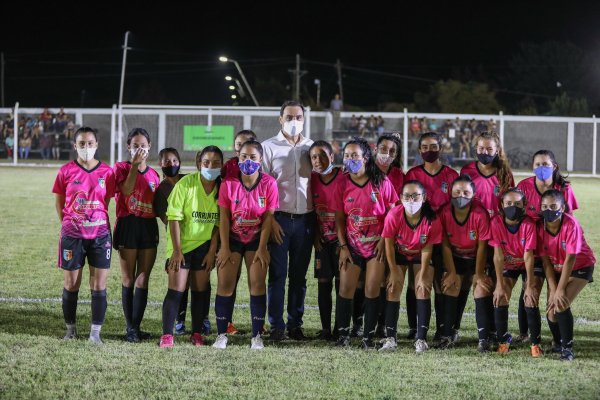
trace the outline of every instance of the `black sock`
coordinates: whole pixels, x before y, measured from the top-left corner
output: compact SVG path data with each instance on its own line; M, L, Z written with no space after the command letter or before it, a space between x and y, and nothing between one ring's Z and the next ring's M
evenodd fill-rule
M336 320L338 324L338 331L340 336L350 336L350 321L352 316L353 300L344 298L338 295L336 302Z
M426 340L430 322L431 312L431 299L416 299L417 326L416 339Z
M456 320L454 324L454 329L458 330L459 329L460 329L462 318L466 304L468 300L470 292L469 290L461 290L459 293L458 298Z
M495 322L494 314L493 297L494 296L490 296L485 298L489 299L486 303L488 319L489 327L489 332L491 336L497 337L497 330Z
M132 326L136 329L140 330L140 325L144 315L147 304L148 293L148 289L145 289L136 287L133 298L132 317Z
M261 295L257 296L250 295L250 305L252 325L252 337L256 337L261 331L264 325L266 310L266 294Z
M498 340L502 343L507 343L509 335L508 330L508 305L505 306L500 306L495 308L494 314L495 324L497 328Z
M334 279L335 287L335 291L334 298L338 298L339 289L340 283L339 279ZM337 318L334 323L334 328L333 326L332 332L338 333L338 329ZM332 308L334 316L335 316L335 312L332 304Z
M203 313L204 317L204 320L208 319L210 308L210 302L212 290L210 283L209 283L206 291L203 292L205 297L203 301L204 307Z
M188 297L189 289L186 288L184 292L179 292L183 294L182 295L178 307L177 318L177 323L184 323L186 318L186 313L188 305Z
M489 314L489 310L488 303L492 302L493 305L493 298L490 296L486 297L480 298L475 298L475 302L476 320L479 340L485 339L489 339L490 327L490 321L493 317L493 313L492 315Z
M122 286L122 306L126 323L128 329L132 328L132 316L134 291L133 287L128 287Z
M445 295L442 293L435 292L434 305L436 325L436 332L442 334L443 332L442 326L444 325L444 301Z
M185 297L185 292L177 291L173 289L168 289L163 302L162 311L162 322L163 334L173 334L173 327L176 314L178 308L183 301L183 297Z
M560 332L561 340L561 344L563 348L569 348L569 349L573 347L573 335L574 321L572 313L570 307L564 311L555 313Z
M519 300L518 317L519 331L520 335L526 336L528 332L529 328L529 320L524 301L524 290L521 290ZM538 313L539 315L539 308Z
M202 333L203 331L204 312L206 308L204 304L206 300L206 291L197 291L191 290L191 305L192 327L192 333Z
M558 346L562 345L561 344L561 333L559 327L558 322L549 320L548 318L548 323L553 339L554 343Z
M233 304L233 296L221 296L217 294L215 301L215 312L217 324L217 330L218 334L222 334L226 333L228 323L231 317L229 311L231 308L230 304Z
M375 331L376 325L378 318L379 305L380 305L379 297L373 298L369 298L365 297L364 306L365 311L364 314L364 330L363 337L366 339L372 339L374 335Z
M364 310L364 302L365 298L364 293L364 288L357 288L354 295L353 302L353 308L352 315L353 325L358 326L363 326Z
M443 322L440 327L441 332L443 337L452 337L454 333L454 323L456 320L458 298L448 295L444 295L443 300Z
M107 294L106 289L98 291L91 290L91 298L92 324L97 325L102 325L104 321L107 308Z
M417 301L414 288L407 287L406 296L406 301L407 317L408 321L409 329L413 330L417 329L417 305L416 307Z
M531 344L541 344L541 318L540 311L538 307L525 307L525 309L529 330L529 336Z
M331 331L331 324L332 302L332 294L333 284L330 280L330 282L318 282L318 303L322 329L329 332Z
M396 339L397 333L397 328L399 315L400 301L387 301L386 309L385 314L386 314L385 319L385 337L391 337Z
M62 302L62 306L64 319L66 324L76 324L76 315L78 296L78 291L71 292L64 288L63 287Z
M378 309L377 328L379 329L384 328L384 332L385 334L386 318L386 310L388 301L387 300L386 288L380 288L380 292L378 305Z

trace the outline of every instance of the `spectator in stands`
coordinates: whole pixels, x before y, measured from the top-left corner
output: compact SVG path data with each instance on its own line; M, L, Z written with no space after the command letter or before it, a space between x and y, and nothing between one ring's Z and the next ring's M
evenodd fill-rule
M61 140L60 134L56 133L55 132L54 137L52 149L52 157L55 161L60 159L60 138Z
M430 120L428 129L429 131L438 133L439 127L439 126L435 120Z
M44 108L43 112L40 115L39 119L42 123L44 127L45 130L49 130L51 126L53 118L53 116L51 112L50 112L48 108Z
M43 160L47 160L51 159L52 154L53 140L53 135L52 135L48 133L43 133L40 139L40 143L41 155Z
M29 136L29 132L25 130L23 135L19 140L19 148L20 158L23 159L28 159L29 153L31 149L32 140L30 134Z
M334 99L331 100L330 105L330 110L335 113L336 112L341 112L343 109L343 100L341 99L339 94L336 94L334 98Z
M421 131L421 125L418 118L417 117L413 117L410 124L409 131L410 134L415 136L417 137L420 135Z
M470 143L472 139L471 136L471 131L467 126L460 134L460 138L458 155L463 159L471 158L471 150Z
M429 130L429 122L427 118L428 117L424 117L420 120L421 128L421 132L428 132Z
M39 141L40 138L44 131L44 127L41 121L40 122L36 122L31 129L32 135L32 139L35 141Z
M9 158L9 159L13 157L14 144L14 140L12 136L6 136L5 143L5 149L7 154L7 158Z
M358 128L359 122L358 118L353 114L351 118L350 123L349 131L352 132L358 132Z
M358 132L361 137L365 135L364 134L366 130L367 121L361 114L358 118Z
M337 140L333 140L331 143L334 159L333 161L334 165L342 165L343 163L343 155L342 150L340 144Z
M61 107L59 112L56 115L55 131L57 132L61 132L65 129L68 122L68 116L65 112L63 107Z
M380 136L384 134L385 130L384 124L385 122L381 115L380 114L377 118L377 130L378 136Z
M65 129L63 133L64 133L65 138L68 140L73 140L76 127L72 120L69 118Z
M452 146L452 143L447 136L448 135L444 135L442 136L441 145L441 156L442 162L448 165L452 165L454 158L454 150Z

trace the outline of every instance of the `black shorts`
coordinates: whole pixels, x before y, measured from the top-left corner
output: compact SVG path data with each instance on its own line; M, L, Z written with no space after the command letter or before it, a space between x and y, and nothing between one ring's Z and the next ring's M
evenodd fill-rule
M442 244L435 244L433 245L432 258L432 266L435 268L444 269L443 264Z
M125 216L127 217L118 218L114 230L113 246L116 250L127 249L148 249L157 248L159 241L159 237L158 226L156 218L143 218L132 215Z
M187 253L184 253L184 263L180 268L187 269L194 271L199 271L207 269L205 264L203 267L202 262L209 251L211 241L209 240L203 244ZM168 272L169 259L167 259L165 263L165 270Z
M59 248L59 260L58 265L62 270L74 271L80 269L84 266L86 258L89 265L96 268L105 269L110 268L112 252L111 241L111 235L109 234L93 239L74 238L67 236L61 237Z
M339 278L339 254L338 241L333 241L335 242L322 243L322 249L315 252L314 269L314 277L318 279L326 279L330 280L334 278Z
M369 257L364 257L359 255L351 248L349 248L350 254L354 262L354 265L357 265L362 271L366 271L367 265L367 264L371 259L375 258L375 254Z
M545 278L545 274L544 272L542 259L539 257L535 257L534 260L534 275L538 277ZM525 282L526 280L526 273L524 269L521 275L522 281Z
M503 276L509 278L517 280L520 276L525 283L527 275L525 268L521 269L503 269ZM542 278L546 278L542 267L534 264L534 276Z
M476 259L470 259L460 258L455 256L453 257L456 273L456 274L461 275L474 275L476 268Z
M410 266L414 264L418 264L419 265L421 264L421 260L420 255L410 260L403 254L396 251L395 254L395 260L397 265L406 266Z
M242 255L249 251L257 251L260 241L260 237L248 243L243 243L234 239L230 237L229 243L230 247L230 251L238 253Z
M586 267L576 270L572 270L570 276L575 278L584 279L588 281L588 283L592 283L593 281L593 276L594 266L588 266L590 267ZM555 271L555 277L557 281L559 280L561 276L560 272Z

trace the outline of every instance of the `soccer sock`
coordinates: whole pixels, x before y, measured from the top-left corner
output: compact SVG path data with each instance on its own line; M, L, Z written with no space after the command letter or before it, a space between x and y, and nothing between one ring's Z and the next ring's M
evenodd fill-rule
M407 287L406 294L406 304L407 314L409 329L413 330L417 329L417 301L414 288Z
M364 306L365 311L364 314L364 330L363 337L366 339L370 339L374 336L376 324L378 319L379 303L379 297L373 298L369 298L365 297Z
M210 301L212 290L210 283L209 283L207 288L208 289L203 292L205 297L203 301L204 308L203 312L204 318L204 320L208 319L210 308Z
M128 287L122 286L122 304L124 315L128 329L132 328L132 319L133 299L133 295L134 291L133 287Z
M353 300L353 305L352 318L354 326L363 326L364 310L365 312L364 305L364 299L365 301L364 292L364 288L357 288Z
M442 332L442 336L447 337L452 337L454 333L453 329L454 325L453 325L456 320L457 306L458 299L459 298L447 295L444 295L443 300L443 323L440 327Z
M506 343L509 337L508 328L508 305L506 306L500 306L495 308L494 316L497 329L498 333L498 339L500 343ZM481 335L479 339L482 339Z
M529 329L529 336L531 344L541 344L541 318L540 311L538 307L525 307L527 322Z
M89 337L95 341L99 341L100 339L100 333L102 326L101 324L92 324L91 326L90 333Z
M322 328L324 331L331 332L331 322L332 302L332 298L331 293L333 288L333 284L330 280L330 282L318 282L318 303L321 322Z
M460 329L462 317L468 300L470 291L468 290L461 290L459 293L458 298L456 320L454 324L454 329L458 330L459 329ZM493 314L493 309L492 312Z
M444 309L445 311L444 303L445 295L442 293L435 292L434 305L436 325L436 334L439 332L441 335L443 333L444 317Z
M334 279L335 289L335 294L334 296L337 300L338 296L340 283L339 279ZM334 323L334 327L331 331L337 334L338 330L337 318ZM332 306L332 310L335 318L335 311L333 311L333 303Z
M138 330L140 329L140 325L143 318L147 303L148 293L148 289L145 289L136 287L135 290L132 304L133 304L131 317L132 323L132 327Z
M205 307L206 291L197 291L191 290L191 305L192 327L192 333L203 333L203 323L205 315L204 316Z
M527 312L524 301L524 290L521 290L519 300L518 317L519 331L520 335L526 336L529 329L529 320ZM539 308L538 313L539 315Z
M186 314L188 305L188 297L189 289L187 289L183 292L178 292L183 294L182 295L180 301L178 305L177 319L177 323L184 323L186 318Z
M397 333L397 328L399 315L400 301L387 301L387 304L385 312L385 337L392 338L396 339Z
M163 302L162 311L162 322L163 334L173 334L173 328L177 307L182 303L185 296L184 292L177 291L173 289L168 289Z
M559 327L561 339L561 344L563 348L573 348L573 335L574 321L572 313L570 307L564 311L555 313Z
M338 295L336 302L336 320L338 324L338 331L340 336L350 336L350 321L352 316L353 300L344 298Z
M67 325L75 325L76 321L76 313L78 297L78 291L71 292L64 288L63 287L62 301L62 305L64 320Z
M548 323L553 339L554 343L559 346L561 345L561 333L560 331L558 322L547 319Z
M93 325L102 325L104 321L107 308L107 294L106 289L98 291L91 290L91 300L92 322Z
M226 333L227 329L228 322L230 321L230 315L229 311L231 308L230 304L233 304L233 296L221 296L217 294L215 301L215 312L217 324L217 333L222 334Z
M388 300L387 302L386 288L384 287L379 289L381 290L380 291L378 307L378 313L377 324L376 324L378 328L383 327L384 329L384 333L385 335L386 317L386 311Z
M431 299L416 299L417 328L416 339L426 340L430 322L431 312Z
M485 339L489 339L490 318L488 306L488 301L492 301L492 296L481 298L476 298L475 300L476 322L478 330L478 334L479 340Z
M250 307L252 323L252 337L256 337L261 331L264 325L266 310L266 294L261 295L257 296L250 295Z

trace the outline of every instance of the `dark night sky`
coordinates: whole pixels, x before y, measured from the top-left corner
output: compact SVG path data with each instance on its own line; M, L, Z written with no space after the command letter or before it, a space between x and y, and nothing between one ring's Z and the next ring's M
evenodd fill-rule
M132 30L124 102L136 102L143 98L142 87L159 87L166 104L231 104L223 77L234 70L215 61L222 54L238 59L251 83L272 77L288 86L292 80L287 68L293 68L296 53L306 60L333 64L338 57L344 65L434 80L445 79L467 68L474 72L480 64L491 75L501 76L507 72L508 61L520 42L568 41L590 53L600 54L600 2L563 2L559 5L539 1L505 2L456 2L438 6L433 3L396 1L393 6L363 1L360 8L346 6L346 2L279 2L266 4L247 1L243 2L223 2L227 6L197 2L193 5L174 2L161 2L151 7L140 2L125 2L114 8L102 4L81 10L81 5L52 2L27 7L36 11L14 10L16 15L26 15L26 19L5 17L0 27L3 39L1 47L6 59L6 102L8 106L19 100L23 106L63 105L73 107L80 106L84 89L83 105L90 107L108 107L117 102L122 54L121 47L125 30ZM382 100L411 101L415 90L426 90L428 82L411 79L392 78L353 70L344 70L344 90L347 103L370 105ZM314 96L314 78L320 78L323 84L322 99L327 100L336 92L336 76L333 68L309 62L301 65L309 74L302 80L306 88Z

